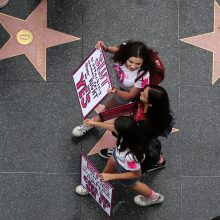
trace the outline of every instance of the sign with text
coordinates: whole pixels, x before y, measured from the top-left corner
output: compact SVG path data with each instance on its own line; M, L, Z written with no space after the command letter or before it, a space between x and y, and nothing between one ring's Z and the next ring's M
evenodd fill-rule
M114 188L107 182L104 182L100 179L98 170L96 169L92 163L86 156L81 153L81 183L87 190L90 194L104 210L109 216L111 215L112 205L112 200Z
M83 63L73 74L73 78L78 96L83 116L85 118L106 96L109 88L112 88L112 85L107 67L104 53L102 49L95 49Z

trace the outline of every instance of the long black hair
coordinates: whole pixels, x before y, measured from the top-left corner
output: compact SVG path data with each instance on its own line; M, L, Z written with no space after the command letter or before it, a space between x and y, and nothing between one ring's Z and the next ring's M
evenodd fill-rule
M111 60L120 64L121 65L122 65L131 57L141 58L143 59L143 63L139 71L147 71L150 69L148 68L154 67L154 63L151 58L151 49L148 48L144 43L137 41L129 41L126 43L121 44L118 48L120 49L111 57Z
M119 146L120 144L119 152L121 152L127 149L133 154L134 154L138 161L141 162L144 158L144 149L146 144L145 140L141 134L143 132L141 132L139 127L135 120L132 117L128 116L119 116L119 117L115 119L114 124L115 129L118 133L117 138L117 146Z
M170 109L169 98L167 93L165 89L160 86L154 85L149 85L145 88L149 87L148 98L148 103L153 106L149 106L148 108L145 123L147 131L151 138L160 136L169 126L171 122L172 118L171 114L170 113Z

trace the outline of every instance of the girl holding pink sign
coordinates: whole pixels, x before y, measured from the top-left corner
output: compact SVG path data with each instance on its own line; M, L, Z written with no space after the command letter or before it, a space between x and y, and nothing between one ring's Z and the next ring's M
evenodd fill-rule
M113 66L116 73L118 84L118 88L115 87L108 92L113 95L110 99L106 104L104 110L110 109L114 107L122 105L130 102L137 98L144 87L150 83L150 79L149 68L155 65L151 57L151 51L144 43L136 41L129 41L126 43L122 44L118 47L109 47L105 45L103 41L98 41L96 45L96 49L101 47L107 52L113 53L113 57L111 58L114 62ZM75 127L72 132L75 137L81 137L86 133L93 128L93 126L87 125L82 124L82 125ZM100 118L97 116L92 119L100 122Z
M117 138L117 146L113 153L113 156L110 157L103 172L100 175L101 180L106 181L117 180L123 185L140 194L134 197L134 202L138 205L143 206L147 206L155 204L162 203L164 199L163 195L155 192L149 187L145 184L139 181L141 174L141 163L145 158L145 154L146 138L144 138L143 130L139 127L137 123L132 117L126 116L119 116L114 122L114 124L103 122L99 122L92 120L88 119L84 121L85 124L110 130L116 134ZM86 189L82 185L76 186L76 192L80 195L87 195L88 193Z

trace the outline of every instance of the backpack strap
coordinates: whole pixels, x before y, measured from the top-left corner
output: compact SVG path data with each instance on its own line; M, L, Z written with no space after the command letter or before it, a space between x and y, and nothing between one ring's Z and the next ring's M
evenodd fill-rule
M159 84L163 81L165 73L165 69L163 64L160 59L158 55L158 52L153 50L151 50L151 58L154 64L154 67L153 67L149 69L150 75L150 84L154 85L158 85Z
M165 69L163 64L160 59L158 55L158 52L151 49L150 48L152 62L154 63L154 66L150 66L148 70L147 70L141 74L135 79L135 83L145 75L149 70L150 76L150 84L155 85L157 85L163 81L165 73Z
M142 73L135 79L135 83L140 79L147 74L148 70Z

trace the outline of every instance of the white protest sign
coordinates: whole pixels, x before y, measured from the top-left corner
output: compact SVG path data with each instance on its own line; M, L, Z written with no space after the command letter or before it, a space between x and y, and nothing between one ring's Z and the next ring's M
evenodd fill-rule
M106 97L108 89L113 87L112 86L112 85L106 63L104 52L100 49L95 49L83 63L73 74L73 78L78 96L82 112L84 118Z
M98 175L99 173L92 163L89 160L86 156L81 153L81 183L87 190L90 194L104 210L109 216L111 216L112 208L112 199L114 190L112 186L108 183L107 182L103 182Z

